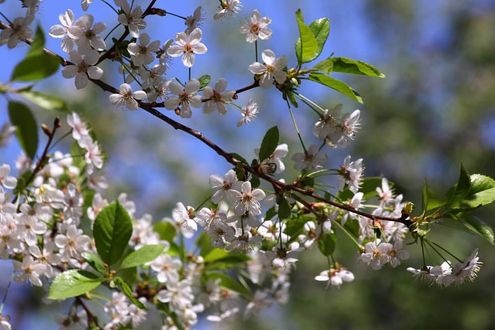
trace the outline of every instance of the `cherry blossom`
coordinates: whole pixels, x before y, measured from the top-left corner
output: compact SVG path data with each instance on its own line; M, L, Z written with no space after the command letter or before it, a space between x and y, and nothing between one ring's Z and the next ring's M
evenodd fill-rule
M160 41L158 40L151 42L148 33L142 33L139 38L139 43L129 43L128 50L132 58L134 65L139 66L152 63L154 59L153 52L157 52L160 47Z
M203 107L205 113L210 113L216 110L220 113L224 115L227 111L225 105L231 102L236 91L226 91L227 85L227 81L222 78L217 81L214 88L207 86L204 88L203 95L205 101L204 104L204 109Z
M267 49L262 52L262 58L264 63L255 62L249 66L249 71L259 77L260 86L265 87L270 87L274 80L279 84L283 84L287 78L287 74L284 70L287 65L287 58L283 56L279 58L276 58L275 54L271 49Z
M138 108L138 104L136 100L142 100L146 98L146 93L140 90L133 92L131 86L126 83L120 85L119 90L119 94L111 94L109 97L110 102L116 106L123 109L127 108L131 110L135 110Z
M271 23L271 19L265 16L261 16L258 10L254 9L252 13L249 20L244 23L241 27L241 33L246 34L246 42L252 43L259 39L263 40L267 40L272 36L272 31L267 26Z
M176 34L176 39L175 43L170 46L167 50L167 54L172 57L177 57L182 56L182 61L185 66L189 68L193 66L195 61L195 54L205 54L207 51L207 47L201 42L202 32L200 28L196 28L189 33L181 32Z
M177 82L173 80L168 82L168 87L172 95L166 100L164 104L166 108L172 110L179 109L179 115L184 118L189 118L192 116L191 107L195 107L196 108L201 106L201 96L197 94L200 86L199 80L192 79L183 87Z
M100 79L103 74L103 70L95 65L98 61L99 57L98 53L94 51L89 51L81 55L80 53L73 51L69 53L71 61L73 64L65 66L62 71L63 76L66 78L75 78L75 85L77 89L81 89L86 87L90 79Z

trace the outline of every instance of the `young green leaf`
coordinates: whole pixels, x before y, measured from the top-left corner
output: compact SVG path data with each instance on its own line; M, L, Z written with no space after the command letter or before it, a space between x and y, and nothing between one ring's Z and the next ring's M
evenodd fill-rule
M164 250L164 246L157 244L155 245L145 245L139 249L130 253L130 254L126 256L120 265L119 269L124 269L139 266L151 261L157 258Z
M198 79L200 83L200 89L202 89L207 86L210 82L211 80L211 76L209 75L203 75Z
M295 46L296 56L298 60L299 65L309 62L315 59L319 54L319 46L314 34L310 27L305 24L303 17L302 12L299 8L296 13L296 18L300 35L297 41Z
M312 69L316 71L321 72L327 74L331 73L333 70L333 61L331 57L317 63Z
M38 127L35 118L30 110L27 106L22 103L11 101L8 105L9 118L12 124L17 128L16 132L19 142L27 156L32 159L35 157L38 145Z
M376 77L383 78L386 76L377 69L377 68L365 62L344 57L331 57L332 65L332 71L337 72L348 73L352 74L363 75L371 77Z
M201 232L201 234L197 237L196 241L196 245L199 247L200 251L200 255L204 257L205 256L211 251L214 249L209 236L206 232Z
M332 255L334 251L336 246L335 241L335 234L327 233L325 233L321 235L320 236L317 242L318 242L318 247L322 254L326 256L328 256Z
M35 37L25 58L21 62L16 65L12 74L11 80L16 81L36 81L50 76L56 72L61 62L55 57L44 53L43 49L45 42L43 30L38 26Z
M220 285L224 287L239 293L245 296L250 296L251 294L250 290L243 285L242 284L231 277L227 275L222 273L212 272L213 273L208 273L207 276L210 279L220 279Z
M54 300L63 300L72 297L78 296L97 288L104 279L100 278L93 274L82 270L69 270L62 273L58 274L50 286L48 298Z
M126 249L130 238L132 234L132 222L130 217L126 210L117 201L112 203L101 211L96 218L93 229L93 234L95 241L97 251L103 261L110 265L114 265L120 260Z
M156 222L153 226L154 231L159 234L160 240L164 240L170 242L171 242L175 239L176 233L176 229L170 222L164 221L159 221L161 222Z
M479 218L473 216L469 216L464 219L463 223L468 229L484 238L489 241L492 245L495 245L495 237L493 229Z
M309 26L316 40L318 45L318 49L317 54L315 58L319 56L321 53L328 38L330 30L330 23L328 18L321 18L312 22Z
M278 127L274 126L267 131L262 141L259 153L259 158L260 162L270 157L275 150L278 144L279 140L279 134Z
M46 110L52 111L52 110L64 112L68 112L67 106L64 100L56 96L50 95L36 91L28 90L24 90L18 93L27 99L38 106Z
M326 75L313 73L309 77L310 80L318 83L322 85L326 86L339 92L344 95L345 95L358 102L363 103L362 97L359 94L359 93L343 82L339 80L333 78Z
M114 280L115 285L119 288L122 293L124 293L129 300L140 309L145 309L145 307L143 303L136 298L133 294L132 290L128 284L120 277L116 277Z
M279 219L284 219L288 218L291 214L291 209L290 205L285 197L281 196L277 199L278 207L278 215Z
M83 254L83 256L84 260L94 269L101 273L105 273L105 267L101 259L98 254L91 252L87 252Z

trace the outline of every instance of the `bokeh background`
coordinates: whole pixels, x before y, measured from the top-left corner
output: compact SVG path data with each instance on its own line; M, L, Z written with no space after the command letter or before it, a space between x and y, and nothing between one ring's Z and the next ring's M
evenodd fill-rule
M297 1L290 0L246 1L239 16L210 25L217 1L158 1L157 5L171 12L188 16L199 4L205 9L204 40L209 49L208 55L198 56L192 75L211 74L214 80L224 76L233 89L249 84L251 80L246 67L253 62L254 50L239 33L239 24L256 8L273 19L271 40L260 43L260 49L271 48L279 55L287 55L291 65L296 64L293 47L297 34L293 12L302 7L307 22L325 16L331 19L331 33L322 57L332 54L364 60L375 65L387 75L386 79L339 76L361 92L366 105L359 105L325 89L303 88L303 93L327 107L343 102L345 111L361 108L363 126L356 140L348 149L329 152L329 166L337 166L347 154L364 158L368 175L384 175L397 183L396 190L418 203L422 182L427 178L432 190L442 193L456 180L460 162L471 172L495 176L495 2L487 0L458 1L440 0L416 1L401 0ZM312 278L326 267L326 261L316 253L304 252L293 275L290 302L284 306L270 308L257 317L221 325L222 328L245 329L495 329L495 248L476 236L459 232L446 223L433 233L447 247L460 256L467 256L477 246L485 264L477 281L460 287L438 288L416 281L405 270L405 266L374 272L356 262L356 254L344 239L339 240L338 255L356 275L356 280L338 290L326 289ZM225 172L229 166L211 151L193 139L162 124L144 112L121 112L108 104L108 95L92 87L77 93L71 80L64 80L60 73L36 85L37 89L57 93L68 101L71 110L78 112L89 122L109 157L106 172L111 183L109 199L125 191L137 204L138 214L151 213L158 219L165 217L178 200L194 206L202 201L208 190L208 174ZM240 97L239 104L245 104L249 98L256 99L262 108L257 121L241 128L235 127L240 114L233 106L227 115L203 115L199 109L187 123L203 132L227 150L250 156L268 127L278 124L293 153L299 149L286 106L272 91L257 90ZM41 292L22 285L14 285L5 310L13 315L14 329L56 329L54 313L64 313L64 307L43 301ZM79 1L43 0L37 20L45 30L58 22L58 15L70 7L80 17ZM184 28L182 21L173 17L152 17L147 31L154 39L167 40ZM24 45L15 50L0 49L0 82L7 82L13 67L28 50ZM307 108L296 109L296 117L307 142L314 141L310 131L315 119ZM107 32L116 22L116 17L99 0L95 0L90 11L97 19L107 23ZM0 162L13 162L19 154L19 146L13 141L0 151ZM3 14L13 18L22 13L18 1L8 0L0 5ZM188 74L178 59L172 61L168 76L186 78ZM104 81L119 85L116 65L108 64L105 68ZM0 288L4 288L10 277L10 265L1 263ZM39 110L35 113L40 121L51 122L56 113ZM495 225L492 207L478 214L488 223ZM0 124L7 121L6 100L0 97ZM47 37L47 46L62 54L58 41ZM202 320L197 328L210 329L219 327ZM416 246L411 246L411 252L417 256ZM414 258L408 264L420 265ZM431 255L431 263L438 261Z

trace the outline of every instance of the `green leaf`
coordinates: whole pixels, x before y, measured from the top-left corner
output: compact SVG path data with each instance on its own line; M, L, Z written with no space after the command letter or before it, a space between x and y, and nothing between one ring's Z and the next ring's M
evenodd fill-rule
M298 64L306 63L311 61L315 59L319 54L319 46L314 34L311 28L304 23L302 12L299 8L296 13L296 18L300 35L297 41L295 46L296 56L298 60Z
M284 233L292 237L294 237L302 231L305 223L309 221L314 221L316 218L312 215L301 215L295 218L290 218L286 223L286 227Z
M328 38L330 30L330 23L328 18L321 18L312 22L309 26L317 42L318 46L318 50L317 54L315 58L319 56L321 53Z
M327 74L332 72L333 70L333 61L331 57L328 58L316 64L312 69Z
M479 235L487 240L493 245L495 245L495 237L493 229L479 218L473 216L469 216L462 221L465 226L470 230Z
M54 300L63 300L72 297L78 296L97 288L104 279L96 277L94 274L80 270L70 270L62 273L58 274L50 286L48 298Z
M322 74L311 73L309 77L310 80L318 83L322 85L326 86L339 92L344 95L345 95L358 102L363 104L363 101L359 93L343 82L339 80L333 78Z
M34 81L42 79L52 75L57 71L61 61L55 57L44 53L43 48L45 44L44 33L40 26L38 26L33 42L25 58L21 62L16 65L12 74L11 80L16 81Z
M277 201L278 205L278 215L279 219L285 219L291 216L291 209L290 205L287 200L287 199L282 196L279 197Z
M200 255L204 257L206 255L211 251L214 249L212 243L211 244L211 239L206 232L202 231L197 238L195 242L198 247L199 247L200 251Z
M211 80L211 76L209 75L203 75L198 79L200 83L200 89L202 89L207 86L210 82Z
M159 234L160 240L164 240L170 242L174 241L176 234L176 228L170 222L164 221L160 221L162 222L156 222L153 226L154 231Z
M50 111L52 110L64 112L68 112L69 111L66 104L64 100L58 97L52 95L48 95L37 91L28 90L24 90L18 93L20 94L33 103L42 108Z
M32 159L35 157L38 145L38 127L35 118L30 110L27 106L22 103L11 101L8 106L9 116L10 120L13 125L17 127L16 133L20 144L27 156Z
M208 254L204 256L204 260L206 264L209 269L216 269L231 268L238 264L243 263L250 260L249 256L242 254L235 253L229 252L223 249L217 248L213 248Z
M321 235L320 236L317 242L318 242L318 247L322 254L326 256L328 256L332 255L335 250L336 245L335 242L335 234L327 233L325 233Z
M143 303L136 298L133 294L133 292L129 285L121 278L120 277L116 277L113 281L114 281L115 285L120 289L122 293L124 293L129 300L140 309L145 309L145 307Z
M206 262L213 262L217 260L221 259L229 255L229 252L224 249L217 248L213 248L209 253L205 255L204 260Z
M422 210L424 211L428 210L429 200L429 194L428 183L426 179L425 180L422 191Z
M138 250L132 252L124 258L119 268L124 269L139 266L151 261L157 258L164 250L164 246L157 244L155 245L145 245Z
M105 273L105 267L101 259L98 254L91 252L87 252L83 254L83 256L84 260L94 269L101 273Z
M270 157L275 150L278 144L279 140L279 134L278 127L274 126L267 131L262 141L259 153L259 158L260 162Z
M344 57L332 57L331 60L333 64L332 67L332 71L337 72L348 73L352 74L363 75L371 77L376 77L383 78L386 76L377 69L377 68L365 62Z
M131 268L121 269L118 271L118 274L127 284L131 286L135 284L136 283L138 279L138 275L137 268L135 267Z
M450 189L448 193L448 199L447 206L454 210L467 210L490 204L495 201L495 180L487 176L481 175L479 174L469 175L461 164L461 168L459 178L457 185Z
M377 196L376 188L381 187L382 177L367 177L362 180L361 185L359 191L363 193L363 199L368 200L372 198ZM354 193L347 188L338 194L338 198L343 201L352 199ZM394 182L388 181L390 188L394 188Z
M96 218L93 229L93 234L95 241L97 251L103 261L110 265L114 265L120 260L126 249L130 238L132 234L132 222L130 217L126 210L117 201L112 203L101 211Z
M234 279L231 277L225 274L216 272L211 272L213 273L208 273L207 276L210 279L220 279L220 285L224 287L239 293L245 296L249 296L251 295L251 291L239 282Z

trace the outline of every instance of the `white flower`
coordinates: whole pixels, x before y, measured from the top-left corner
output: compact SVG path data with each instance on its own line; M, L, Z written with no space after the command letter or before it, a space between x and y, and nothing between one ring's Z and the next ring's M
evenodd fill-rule
M337 264L336 268L331 268L328 270L322 271L319 275L315 277L315 280L320 281L328 282L327 286L328 285L339 287L345 282L350 282L354 280L354 276L353 273L344 268Z
M176 34L176 40L174 44L170 46L167 50L167 54L172 57L177 57L182 56L182 61L185 66L190 68L194 65L195 59L195 54L205 54L207 51L207 47L201 42L202 32L200 28L196 28L189 33L181 32Z
M189 118L192 116L191 107L200 107L202 102L201 101L201 96L197 95L200 85L199 81L195 79L191 79L183 88L179 83L174 80L169 81L168 86L169 89L172 94L164 103L165 107L168 109L174 110L180 108L180 116L184 118Z
M223 179L219 176L215 175L211 175L209 178L210 185L215 191L211 198L212 202L216 204L223 200L229 201L233 200L234 194L232 193L232 189L235 188L234 186L238 181L235 171L231 169L224 175Z
M243 182L240 188L240 191L234 190L232 191L236 200L233 201L234 211L236 215L243 215L247 213L255 216L261 214L261 205L260 203L266 196L262 189L257 188L251 191L251 182L247 181Z
M62 250L62 254L63 254L65 258L78 258L82 253L87 251L89 247L91 240L88 236L82 234L82 230L77 228L75 225L70 225L65 233L56 235L55 240L55 244L58 248Z
M281 159L286 157L288 153L288 144L279 144L276 148L272 154L268 158L263 160L260 165L261 170L266 174L279 174L285 170L285 166Z
M392 247L388 252L389 260L390 265L393 267L397 267L400 263L401 260L405 260L409 258L409 252L403 248L403 244L402 241L395 241Z
M103 74L103 70L95 65L98 62L99 56L97 52L90 50L83 54L73 51L70 52L70 59L73 64L65 66L62 71L62 75L66 78L75 78L75 85L77 89L81 89L86 87L89 81L88 77L96 80L101 78Z
M390 252L393 247L392 244L388 243L382 242L378 239L374 241L366 243L364 247L364 251L359 258L362 261L368 265L370 265L373 270L378 270L382 268L382 266L390 261L390 255L389 257Z
M386 178L382 178L381 185L381 187L377 187L376 190L378 196L382 202L387 202L393 199L393 192L390 187L387 179Z
M217 20L224 17L233 15L239 12L241 7L241 3L240 0L221 0L220 2L219 11L217 11L214 15L214 19Z
M179 282L175 282L167 283L167 289L159 291L156 297L161 302L166 303L170 303L171 307L178 310L184 310L192 305L192 301L194 300L194 297L190 283L186 279Z
M259 77L260 86L265 87L270 87L274 79L279 84L283 84L287 78L287 74L284 70L287 65L287 58L283 56L279 58L276 58L275 54L271 49L267 49L262 52L262 57L264 64L257 62L254 63L249 66L249 71Z
M347 156L344 160L343 164L339 170L339 174L342 182L341 187L345 184L347 184L350 191L356 193L359 189L364 169L363 164L362 165L363 159L358 159L354 161L351 161L351 156Z
M186 33L190 33L193 30L198 27L199 24L202 20L202 7L198 6L195 10L193 14L194 15L188 16L186 17L185 22L184 22L187 27L185 31Z
M191 238L197 230L197 223L193 220L194 216L193 215L194 209L190 207L186 208L183 203L180 202L176 204L176 207L172 211L172 217L179 227L182 234L187 238Z
M80 48L82 50L86 51L92 49L99 50L103 50L106 48L106 44L103 38L99 34L105 30L106 26L104 23L99 22L94 24L94 18L91 14L87 14L80 17L74 24L78 26L81 31L79 38L77 38L76 42Z
M16 220L18 224L18 229L21 230L21 235L24 239L27 245L31 246L37 244L37 235L42 235L47 231L47 227L44 220L38 219L35 214L31 216L31 208L26 204L22 204L21 209L22 213L16 216Z
M9 176L10 171L10 167L8 164L4 164L0 166L0 185L5 188L8 189L13 189L16 187L17 183L17 179L13 176Z
M146 29L146 23L142 16L144 15L140 6L138 6L131 10L131 7L127 1L128 0L115 0L115 4L121 7L123 13L119 14L118 21L123 25L128 27L130 35L135 38L139 38L140 30Z
M250 43L254 42L258 39L264 40L268 40L272 34L272 31L267 26L271 23L271 19L265 16L261 16L258 10L255 9L252 13L249 20L244 23L241 27L241 33L246 34L246 41Z
M478 253L478 249L475 249L472 253L464 262L454 265L452 271L452 275L454 279L457 284L462 284L467 280L472 281L476 278L482 264L479 260Z
M320 153L318 146L312 145L305 151L307 152L295 153L292 157L292 159L295 163L295 169L299 171L306 170L313 170L322 169L323 165L327 160L326 154Z
M238 127L239 127L250 122L255 119L258 112L258 106L256 102L250 99L247 105L241 108L241 112L242 118L238 121L237 126Z
M340 114L342 107L341 103L331 110L325 109L319 121L315 123L313 130L315 136L325 141L330 147L336 147L345 146L347 142L353 139L360 125L359 121L360 115L360 111L356 110L349 114L342 115Z
M100 169L103 167L103 156L99 146L97 142L95 141L88 135L82 138L78 141L81 148L86 149L85 157L85 161L88 166L88 170L91 175L93 167Z
M355 210L357 210L362 206L361 204L363 201L364 193L360 192L356 193L355 193L350 202L349 205L351 207ZM346 212L342 218L341 223L344 226L349 217L352 218L357 218L359 217L355 214L351 212Z
M13 126L8 123L4 123L0 128L0 148L5 146L9 141L10 137L14 134L16 130L15 126Z
M23 41L31 38L32 31L29 25L33 22L34 16L30 15L24 17L19 17L15 18L11 25L10 24L7 28L0 32L0 45L7 44L8 48L15 48L20 41Z
M67 121L68 125L72 128L72 135L73 139L77 141L86 136L89 136L89 131L87 127L85 122L82 121L77 113L73 112L71 114L67 116Z
M146 98L146 93L140 90L133 93L131 86L126 83L120 85L119 90L119 94L111 94L109 97L110 102L120 108L128 108L132 110L136 110L138 108L138 104L136 100L141 100Z
M157 52L160 48L160 41L156 40L150 43L150 39L148 33L142 33L139 38L139 44L135 42L129 43L128 48L129 53L132 57L132 61L134 65L139 66L152 63L154 59L153 52Z
M38 286L42 286L42 282L40 278L47 270L47 266L36 261L29 255L23 257L22 263L18 261L14 262L14 267L17 273L15 279L19 281L29 280L32 285Z
M89 7L89 5L94 1L92 0L81 0L81 8L85 11L87 11Z
M157 280L161 283L174 283L179 281L179 271L182 265L181 261L179 259L166 254L163 254L154 260L150 265L153 270L157 273Z
M221 78L217 82L214 89L207 85L204 89L203 96L206 101L204 103L204 109L203 107L205 113L210 113L216 110L221 114L225 114L227 110L226 109L225 105L231 102L236 91L226 91L227 83L226 79Z
M81 28L74 23L74 16L73 11L69 9L63 14L59 14L59 19L61 24L53 25L49 31L49 35L54 38L62 38L61 46L63 51L69 53L74 47L74 40L78 39L82 32Z
M3 315L5 314L0 313L0 329L3 330L11 330L10 318L8 315Z

